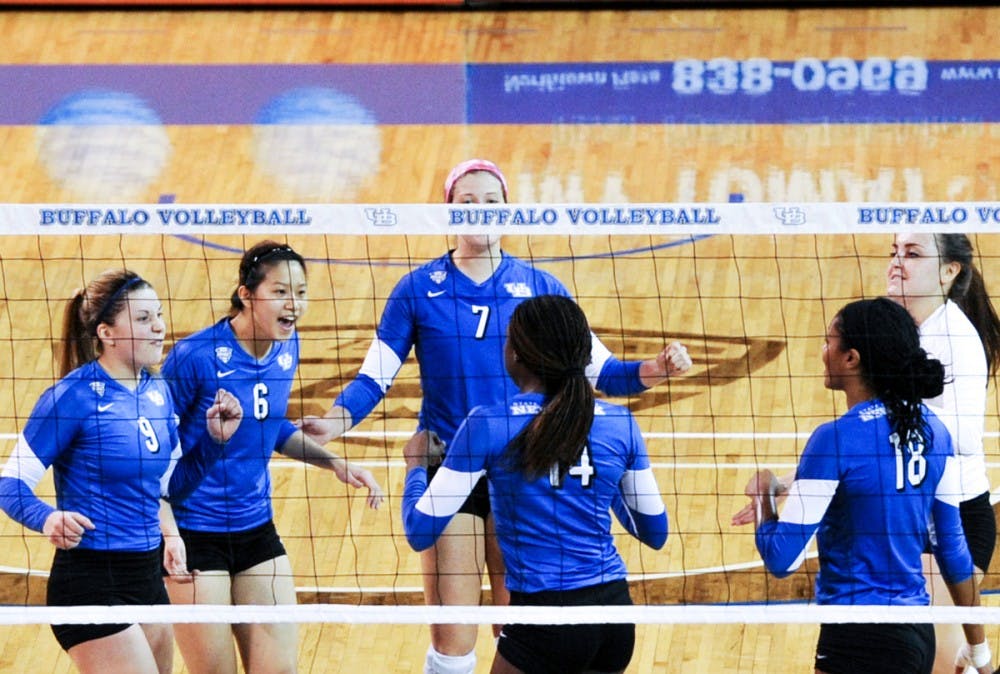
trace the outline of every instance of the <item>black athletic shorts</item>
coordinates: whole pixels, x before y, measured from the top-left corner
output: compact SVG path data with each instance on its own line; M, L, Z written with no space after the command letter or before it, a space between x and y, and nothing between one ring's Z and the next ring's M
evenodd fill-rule
M629 624L529 625L510 624L503 627L498 642L498 651L507 661L527 674L568 674L585 671L616 672L624 670L632 658L635 640L635 625ZM533 593L511 592L511 605L552 606L632 605L625 579L604 584L567 591L552 591Z
M933 625L929 624L825 624L821 625L815 660L815 669L830 674L856 674L860 672L878 672L882 674L931 674L933 667L936 643Z
M170 603L161 574L162 546L147 552L123 552L82 549L56 550L47 587L47 606L90 606L157 605ZM52 626L52 630L61 647L67 651L77 644L115 634L129 628L129 623L103 624L57 624Z
M185 544L188 569L192 571L226 571L233 576L266 561L285 555L286 552L272 520L261 526L241 532L205 532L180 528L179 532Z
M996 517L990 501L990 495L988 491L972 499L960 503L960 514L964 533L975 566L984 572L988 571L994 550L997 532Z
M471 514L484 520L487 519L491 512L491 506L489 497L488 482L486 477L481 477L474 487L473 491L462 505L457 512L462 513ZM427 468L429 484L440 465Z

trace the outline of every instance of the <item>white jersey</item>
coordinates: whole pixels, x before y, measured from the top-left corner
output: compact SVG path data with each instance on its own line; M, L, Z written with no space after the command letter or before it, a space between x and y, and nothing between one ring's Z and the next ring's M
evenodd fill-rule
M968 500L989 491L989 481L986 472L983 444L988 378L988 366L982 342L974 326L957 304L948 300L919 326L921 346L933 357L941 361L945 369L945 386L941 395L924 401L943 422L951 434L955 453L959 460L963 500Z

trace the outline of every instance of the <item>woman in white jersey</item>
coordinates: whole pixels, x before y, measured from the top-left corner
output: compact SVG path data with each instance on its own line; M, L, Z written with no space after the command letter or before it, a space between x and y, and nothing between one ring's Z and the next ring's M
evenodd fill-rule
M946 371L946 384L942 394L925 402L945 424L952 436L954 450L960 464L962 497L960 509L963 528L979 577L988 569L994 548L997 528L990 498L983 443L986 398L989 380L1000 362L1000 321L987 293L981 273L973 263L974 250L968 236L959 234L906 233L894 236L891 258L887 273L887 295L907 309L919 327L921 347L944 364ZM937 655L934 672L953 672L953 655L964 641L959 625L937 625ZM925 555L925 571L929 580L933 603L949 605L951 601L931 556Z

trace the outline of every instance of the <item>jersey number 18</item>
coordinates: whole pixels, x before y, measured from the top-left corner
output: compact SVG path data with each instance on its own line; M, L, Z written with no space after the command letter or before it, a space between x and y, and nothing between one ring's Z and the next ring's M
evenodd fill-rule
M908 483L914 487L919 487L926 477L927 469L927 462L924 453L925 448L921 439L909 439L905 446L905 454L897 433L892 433L889 438L894 448L896 472L896 491L902 491Z

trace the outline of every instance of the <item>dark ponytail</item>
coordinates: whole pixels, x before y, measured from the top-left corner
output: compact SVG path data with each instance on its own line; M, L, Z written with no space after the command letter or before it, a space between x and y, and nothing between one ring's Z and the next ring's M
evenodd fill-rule
M97 329L100 324L114 325L118 315L127 305L128 296L132 291L152 286L134 272L124 269L105 271L89 283L86 288L78 289L68 301L64 313L62 348L60 356L60 376L63 377L76 368L97 358L101 352L100 341L97 336Z
M918 329L908 311L900 305L885 298L852 302L845 306L835 319L843 349L855 349L860 357L862 375L865 381L885 406L891 426L903 441L920 436L929 444L930 438L921 400L936 397L942 393L945 381L944 368L940 361L929 357L920 346Z
M592 337L585 315L576 303L569 298L553 295L545 295L526 300L516 308L508 327L508 343L521 363L543 381L546 399L541 411L511 442L507 451L513 465L531 479L545 475L555 466L561 477L578 461L592 425L594 413L594 391L584 371L590 360Z
M981 273L974 263L974 252L972 244L968 236L964 234L936 234L935 239L942 264L957 262L961 267L949 291L948 298L957 304L967 316L976 329L983 344L990 375L995 374L1000 366L1000 318L992 304Z

